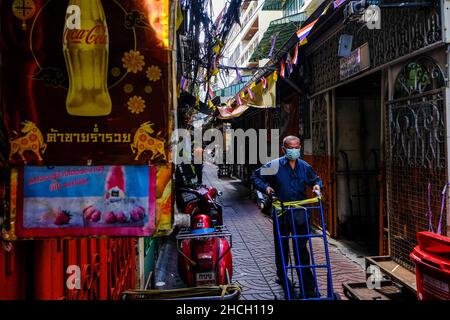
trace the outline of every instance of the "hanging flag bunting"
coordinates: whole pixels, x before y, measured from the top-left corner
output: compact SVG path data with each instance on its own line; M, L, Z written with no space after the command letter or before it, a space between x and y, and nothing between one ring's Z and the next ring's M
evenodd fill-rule
M275 47L277 36L276 34L271 37L271 46L268 57L269 59L272 58L274 49Z
M286 63L288 68L289 76L293 73L292 59L288 53L286 60Z
M304 27L297 31L297 36L299 40L299 45L303 45L307 43L307 37L318 20L317 18L316 20L315 20Z
M215 95L213 90L211 86L209 86L209 95L211 99L215 98Z
M334 9L338 8L338 7L344 3L345 3L346 0L335 0L333 3Z
M255 98L255 96L253 92L250 87L247 87L247 91L251 100L254 100Z
M243 99L245 96L245 91L241 91L240 94L240 95Z
M211 109L215 110L216 108L216 107L213 102L209 99L208 100L208 108Z
M278 74L276 70L275 70L273 74L273 81L276 82L277 82L278 78Z
M292 59L292 64L297 65L298 63L298 53L299 47L297 44L295 47L294 55Z
M237 66L235 67L236 73L236 77L238 81L238 82L242 82L242 76L241 76L238 68Z
M261 82L262 82L262 86L264 90L267 90L267 79L264 77L262 77Z
M283 59L280 64L281 65L280 68L280 76L284 78L285 76L285 63L284 59Z
M239 93L237 96L237 99L236 99L239 107L240 106L243 104Z
M185 92L188 86L188 80L182 76L181 80L180 89L181 91Z

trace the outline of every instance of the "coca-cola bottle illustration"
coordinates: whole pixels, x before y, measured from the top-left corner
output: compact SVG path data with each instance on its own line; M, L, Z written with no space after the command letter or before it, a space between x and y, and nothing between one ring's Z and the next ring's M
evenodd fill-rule
M69 29L66 22L64 29L63 40L63 49L69 80L69 88L66 103L67 112L71 115L78 116L105 116L111 113L112 104L107 85L109 42L109 38L105 14L101 0L69 0L69 6L74 5L80 7L80 19L81 23L79 29L73 28ZM66 20L71 15L67 14Z

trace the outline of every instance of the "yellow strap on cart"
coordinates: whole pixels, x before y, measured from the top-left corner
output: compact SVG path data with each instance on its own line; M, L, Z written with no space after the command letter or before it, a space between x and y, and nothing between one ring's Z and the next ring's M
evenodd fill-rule
M280 217L283 214L282 209L282 203L284 209L306 209L308 208L303 206L318 203L321 201L321 198L322 197L318 196L316 197L299 201L293 201L280 203L282 202L279 200L274 200L272 204L274 208L281 212L277 215Z

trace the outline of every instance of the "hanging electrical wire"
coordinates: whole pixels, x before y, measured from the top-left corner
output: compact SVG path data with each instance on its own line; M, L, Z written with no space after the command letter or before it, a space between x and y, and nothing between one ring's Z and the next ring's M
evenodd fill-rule
M221 58L224 45L234 23L240 23L239 18L239 12L242 0L233 0L227 1L221 12L215 21L211 18L214 14L212 1L196 0L180 0L181 8L189 18L184 35L188 38L189 48L189 53L183 57L189 67L182 76L187 79L190 79L190 92L198 92L200 85L206 85L205 91L210 92L211 80L212 76L217 76L220 66L219 62Z

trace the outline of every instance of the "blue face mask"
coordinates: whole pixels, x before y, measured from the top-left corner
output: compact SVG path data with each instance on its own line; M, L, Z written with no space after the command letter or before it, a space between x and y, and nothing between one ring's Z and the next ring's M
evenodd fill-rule
M295 160L299 158L300 158L300 148L297 149L293 148L287 148L285 149L286 153L285 155L288 160Z

